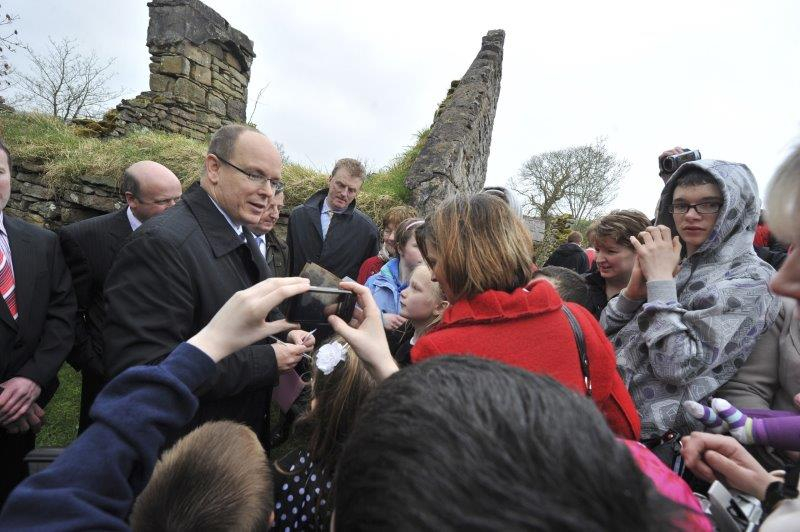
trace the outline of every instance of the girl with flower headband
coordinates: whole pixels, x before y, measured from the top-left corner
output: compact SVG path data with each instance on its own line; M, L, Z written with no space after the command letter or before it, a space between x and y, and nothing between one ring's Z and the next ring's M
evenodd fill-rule
M376 384L374 380L350 346L340 336L334 336L331 341L319 348L315 354L312 373L310 409L298 419L295 430L307 444L307 448L295 450L276 462L275 497L275 529L329 530L331 514L333 509L332 484L336 468L343 444L352 429L358 409Z

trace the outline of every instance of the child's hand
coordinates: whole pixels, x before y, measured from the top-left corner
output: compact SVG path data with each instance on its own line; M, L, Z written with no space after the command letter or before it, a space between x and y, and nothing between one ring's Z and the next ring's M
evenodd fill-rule
M363 319L357 328L350 326L337 316L333 315L328 317L329 322L335 331L347 341L359 357L363 361L374 378L379 382L396 372L399 368L390 353L383 326L381 312L374 300L368 288L353 282L342 282L339 287L356 293L358 305L363 311Z
M237 350L250 345L268 336L290 329L297 329L298 325L281 320L273 322L266 321L266 317L271 310L287 298L308 291L310 286L308 278L273 278L261 282L247 289L237 292L229 299L204 328L187 342L207 353L216 363Z

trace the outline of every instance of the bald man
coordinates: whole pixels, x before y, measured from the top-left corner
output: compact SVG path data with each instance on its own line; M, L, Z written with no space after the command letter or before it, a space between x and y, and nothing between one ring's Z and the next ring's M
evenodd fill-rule
M182 191L181 184L175 174L166 167L153 161L141 161L133 164L123 172L120 188L128 206L118 211L85 220L63 227L59 232L62 250L71 272L78 301L78 317L75 343L68 360L82 375L81 407L80 412L79 433L89 425L89 409L105 382L101 360L103 348L102 332L105 319L105 306L103 296L103 287L108 273L117 253L130 234L146 221L171 207L180 199Z
M131 366L157 363L179 345L201 330L234 293L247 288L269 276L267 265L247 225L258 223L276 189L281 187L281 158L271 141L256 129L240 125L225 125L214 134L209 145L200 182L188 188L178 205L150 221L134 233L119 253L106 282L104 293L107 305L103 360L107 375L113 377ZM280 371L292 368L309 349L312 339L303 344L304 332L295 330L288 333L287 343L257 343L239 350L217 366L216 376L195 391L201 401L195 416L184 432L206 421L226 419L248 424L268 446L266 413L272 391Z

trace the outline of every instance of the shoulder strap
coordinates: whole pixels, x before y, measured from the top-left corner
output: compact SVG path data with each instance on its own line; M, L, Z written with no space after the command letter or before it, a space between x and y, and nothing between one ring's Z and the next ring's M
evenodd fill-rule
M562 311L565 314L572 329L579 356L580 365L582 370L587 396L591 397L592 393L592 388L589 369L589 364L586 349L585 339L581 328L576 318L570 309L566 305L562 305Z

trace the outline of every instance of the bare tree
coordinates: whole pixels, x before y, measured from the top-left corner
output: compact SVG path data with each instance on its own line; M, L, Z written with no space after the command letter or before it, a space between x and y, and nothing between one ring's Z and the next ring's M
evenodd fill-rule
M568 214L575 219L588 219L594 217L603 208L610 204L616 196L620 180L630 166L627 161L619 159L606 148L605 139L598 139L593 144L570 147L565 149L543 153L532 157L524 163L519 174L511 183L511 188L524 197L528 214L533 214L544 219L557 215Z
M65 38L57 42L50 39L50 46L46 54L42 55L29 51L31 66L30 72L22 73L18 71L14 74L16 90L15 101L31 109L50 114L65 121L81 117L91 117L99 115L103 110L103 104L120 97L122 91L118 89L111 89L108 85L114 74L111 69L115 59L101 60L93 50L88 56L80 54L75 40Z
M518 176L511 181L511 188L525 198L524 207L526 213L542 218L545 222L545 248L552 244L555 217L567 216L575 220L584 220L593 218L616 197L619 183L629 166L627 161L619 159L606 148L605 139L600 138L592 144L571 147L535 155L523 164Z
M6 54L7 52L14 53L19 48L25 49L25 45L19 40L17 29L6 28L5 26L9 26L19 19L19 16L6 13L0 20L0 26L4 27L0 29L0 90L6 89L11 83L9 79L12 69L11 65Z

